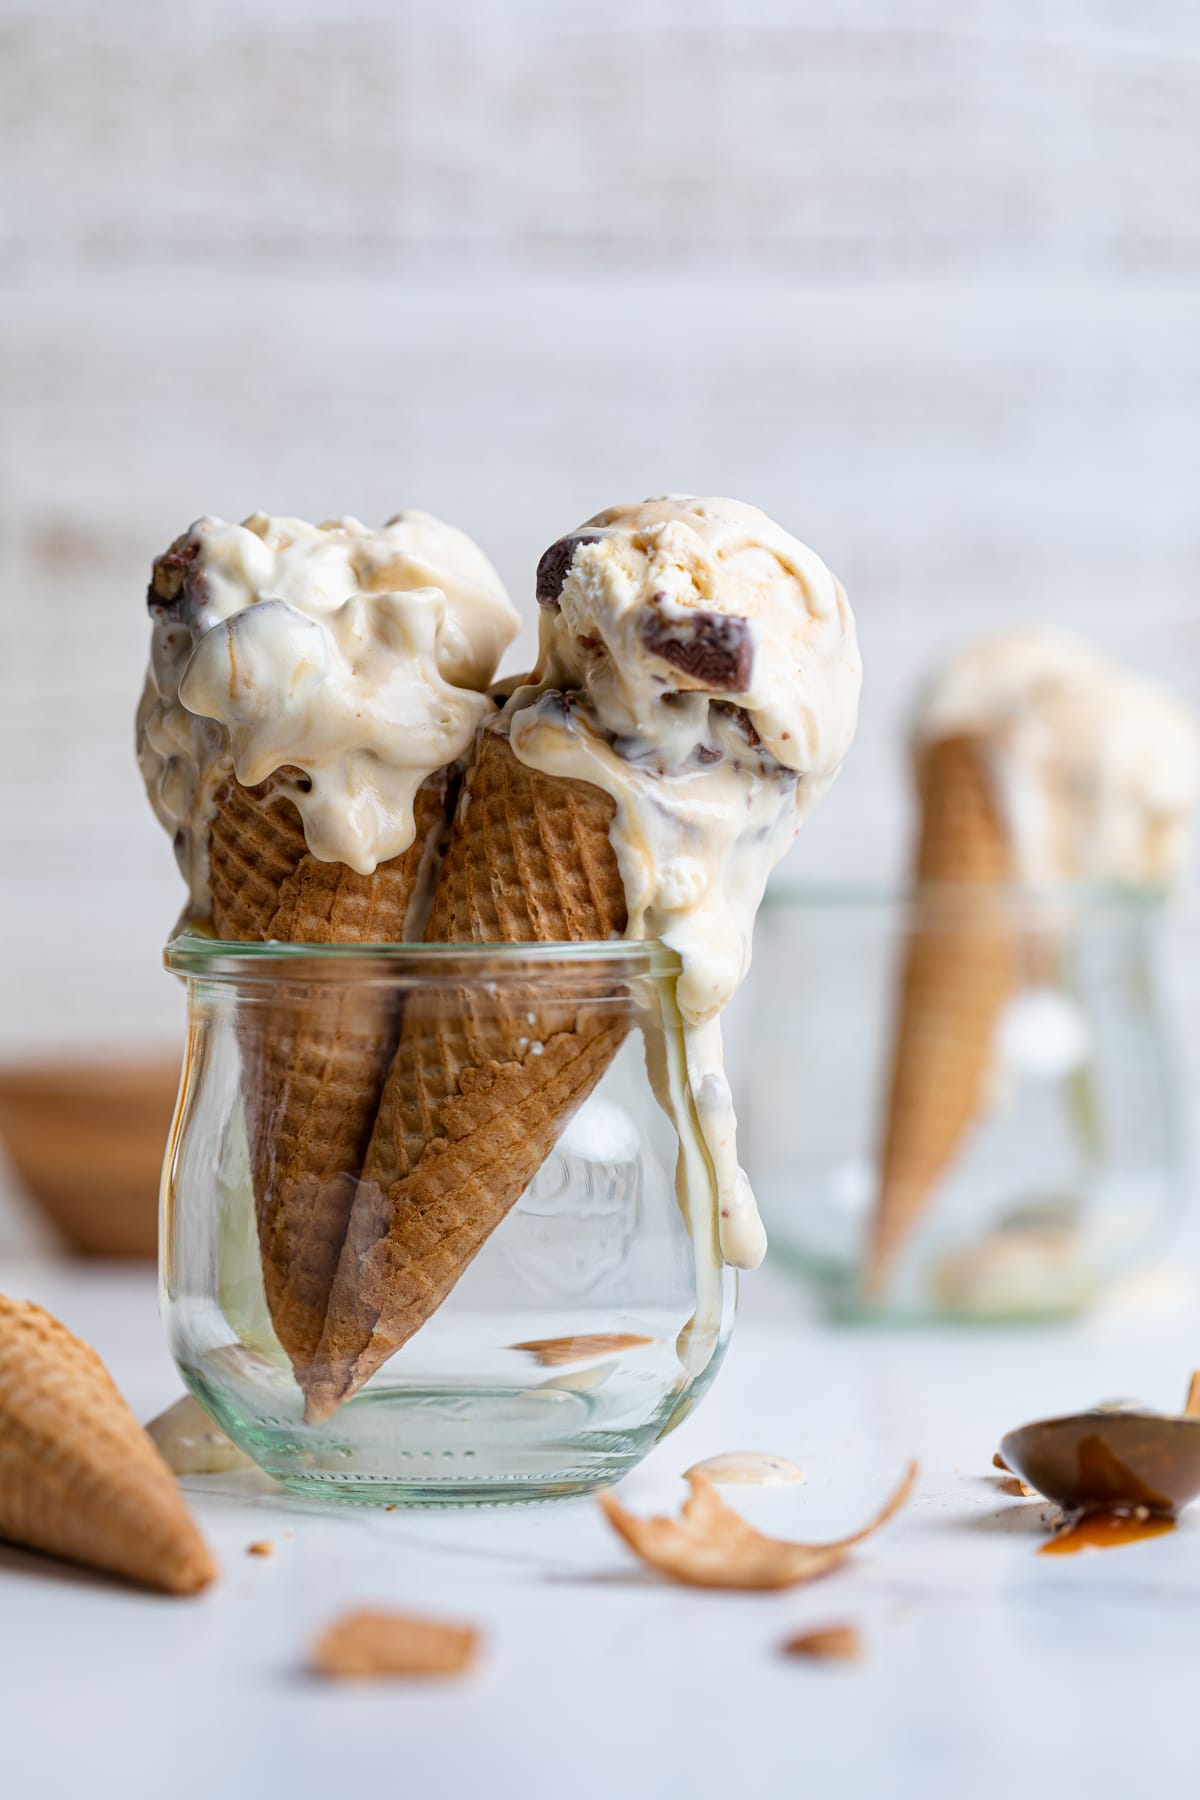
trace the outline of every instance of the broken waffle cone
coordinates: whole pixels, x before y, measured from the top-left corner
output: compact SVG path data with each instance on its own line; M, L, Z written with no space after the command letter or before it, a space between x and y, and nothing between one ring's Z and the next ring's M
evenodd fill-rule
M819 1661L859 1661L864 1654L863 1635L855 1625L843 1623L802 1631L787 1639L781 1647L784 1655Z
M0 1297L0 1538L127 1578L146 1587L181 1595L196 1593L214 1580L217 1571L169 1469L130 1412L96 1353L35 1304Z
M918 1466L913 1460L885 1505L867 1525L835 1542L813 1545L764 1536L719 1497L712 1480L692 1469L685 1477L691 1491L678 1520L667 1516L643 1517L628 1512L611 1489L598 1495L598 1503L613 1527L642 1561L674 1581L691 1586L749 1591L783 1589L819 1578L844 1562L850 1550L887 1524L908 1502L918 1477Z
M629 1027L611 986L593 977L556 992L552 1006L537 985L506 984L502 998L486 1000L478 988L452 986L409 997L331 1294L324 1335L308 1383L308 1418L325 1419L407 1341L432 1314L547 1159L565 1124L603 1076ZM483 732L446 853L426 937L438 942L587 942L621 934L627 919L624 887L609 838L614 802L591 784L543 775L520 763L501 731Z
M885 1291L896 1258L980 1112L991 1067L996 1024L1014 986L1014 936L1002 902L984 884L1002 883L1012 875L1007 835L988 780L984 746L972 738L955 737L933 743L922 749L918 769L921 828L916 871L917 884L955 884L941 906L935 898L913 922L905 948L892 1047L887 1116L866 1274L867 1291L877 1297Z
M480 1633L473 1627L385 1611L363 1609L346 1614L321 1634L312 1648L313 1668L323 1676L346 1679L394 1676L443 1677L460 1675L471 1667L479 1651Z
M329 1293L398 1029L397 1003L383 986L305 983L300 976L295 983L276 982L262 1011L250 1014L240 1033L246 1118L265 1294L275 1331L302 1383L323 1328ZM309 853L298 810L274 782L249 790L230 777L216 795L210 826L209 862L214 928L222 939L323 944L377 943L418 937L446 833L457 772L442 769L419 788L414 807L416 833L411 847L367 876Z

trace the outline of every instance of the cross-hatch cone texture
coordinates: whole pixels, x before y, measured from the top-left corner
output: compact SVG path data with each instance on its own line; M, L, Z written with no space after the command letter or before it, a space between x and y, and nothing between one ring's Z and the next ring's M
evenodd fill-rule
M503 983L491 998L478 986L446 985L408 998L332 1290L324 1333L307 1382L309 1419L323 1420L406 1342L433 1313L545 1161L569 1118L597 1085L627 1033L629 1014L611 984L593 975L571 988L560 981L550 1005L538 984ZM426 933L428 941L532 943L601 941L624 932L627 916L624 888L609 835L615 803L591 784L542 775L520 764L502 731L484 731L454 824Z
M239 1033L248 1135L265 1293L273 1325L302 1385L322 1332L330 1290L399 1026L397 1003L384 987L274 981L257 1009L246 1008ZM450 770L429 777L417 793L412 847L365 876L339 863L321 861L308 851L298 809L269 783L251 790L230 779L218 793L210 827L209 858L214 927L220 939L325 944L396 942L420 932L414 916L445 838L455 784Z
M35 1304L0 1297L0 1536L14 1543L83 1564L171 1594L192 1595L215 1580L216 1568L170 1471L130 1412L96 1353Z
M992 794L982 745L968 737L955 737L933 743L921 751L918 772L921 825L916 870L917 885L954 883L958 889L916 917L905 946L895 1025L879 1186L868 1254L867 1289L877 1297L886 1291L895 1261L982 1109L992 1062L996 1023L1013 990L1015 957L1012 926L1000 897L985 888L973 897L971 885L1003 883L1012 875L1007 833Z

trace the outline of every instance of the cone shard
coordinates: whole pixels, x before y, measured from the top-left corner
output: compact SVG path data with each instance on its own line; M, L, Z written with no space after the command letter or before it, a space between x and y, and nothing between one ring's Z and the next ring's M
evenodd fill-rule
M626 1035L628 1021L610 986L593 978L547 1002L543 988L505 984L502 1000L465 985L409 996L331 1294L326 1327L308 1385L308 1417L323 1419L405 1343L433 1313L549 1155L566 1122L599 1081ZM609 837L614 802L589 784L541 775L519 762L501 731L483 732L450 839L425 936L440 942L581 942L603 940L624 931L627 916L623 883Z
M0 1296L0 1538L113 1574L147 1587L178 1595L194 1594L215 1580L216 1568L169 1470L129 1410L96 1353L36 1305Z
M920 751L917 772L921 820L915 876L919 890L936 895L913 920L904 949L893 1038L878 1192L868 1253L867 1288L877 1296L885 1291L895 1260L983 1107L992 1060L996 1023L1013 989L1015 956L1011 921L989 884L1004 883L1012 873L1007 833L989 782L985 745L966 736L932 742ZM938 884L953 884L938 901Z

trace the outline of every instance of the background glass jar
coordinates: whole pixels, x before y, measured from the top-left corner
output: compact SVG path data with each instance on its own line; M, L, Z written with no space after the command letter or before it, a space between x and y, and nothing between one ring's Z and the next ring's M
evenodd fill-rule
M802 889L769 897L759 918L753 968L739 1007L742 1145L777 1260L794 1269L840 1314L1022 1318L1063 1314L1081 1307L1163 1240L1183 1198L1185 1172L1178 1118L1178 1084L1160 992L1161 903L1142 895L1084 888L1043 894L977 886L904 892ZM916 959L923 976L940 966L954 1052L923 1096L928 1112L915 1129L949 1136L952 1149L936 1182L909 1195L907 1219L883 1272L872 1262L904 985ZM982 1030L981 1073L965 1105L959 1084ZM936 1119L941 1104L963 1104L961 1129Z
M167 947L166 966L186 979L189 1003L188 1056L164 1174L161 1248L165 1318L172 1352L188 1386L230 1436L275 1478L309 1493L384 1502L536 1498L579 1492L618 1478L691 1409L717 1369L732 1323L735 1281L719 1262L712 1194L698 1191L694 1128L681 1096L682 1040L673 997L678 960L659 945L325 947L223 943L187 936Z

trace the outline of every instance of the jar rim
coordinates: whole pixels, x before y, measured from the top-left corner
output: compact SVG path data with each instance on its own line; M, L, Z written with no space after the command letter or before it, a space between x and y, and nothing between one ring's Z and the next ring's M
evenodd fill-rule
M677 976L682 968L678 954L659 940L634 941L619 939L587 942L481 943L322 943L221 940L195 930L184 930L170 940L162 951L167 970L182 977L212 979L245 979L254 977L436 980L440 978L474 981L510 974L525 979L545 979L566 969L576 974L594 971L599 964L606 974L660 978Z

